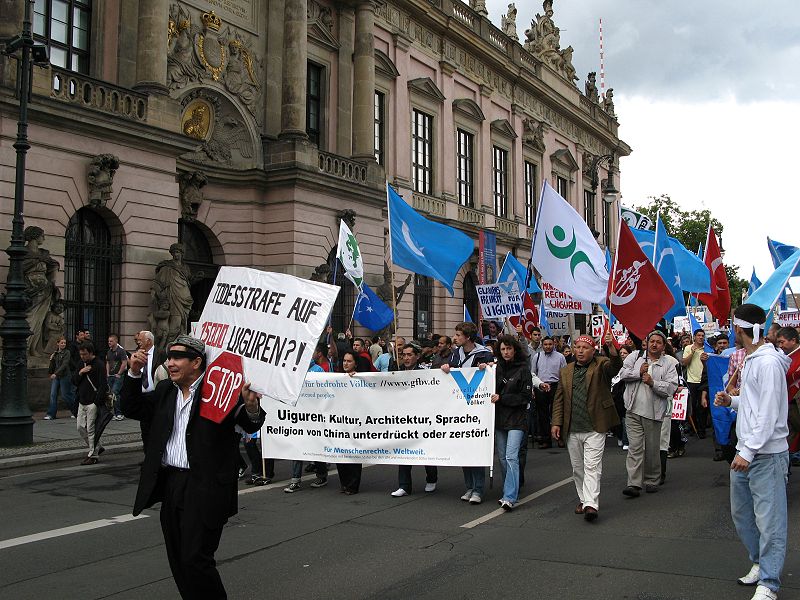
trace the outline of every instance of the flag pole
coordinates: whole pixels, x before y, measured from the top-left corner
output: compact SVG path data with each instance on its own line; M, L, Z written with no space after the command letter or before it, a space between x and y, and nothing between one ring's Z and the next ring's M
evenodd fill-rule
M615 277L617 269L621 230L621 224L622 220L621 215L621 206L618 202L618 217L617 238L615 250L610 277L610 287L611 293L608 294L607 302L609 318L609 328L611 319L613 307L613 303L612 299L615 283ZM600 342L601 348L603 344L603 341L601 338Z
M393 253L392 240L391 217L391 208L389 200L389 185L387 180L386 185L387 215L389 230L389 257L390 279L390 283L391 305L394 317L393 321L394 337L393 351L396 365L399 365L398 350L396 342L397 338L397 307L394 283L394 272Z

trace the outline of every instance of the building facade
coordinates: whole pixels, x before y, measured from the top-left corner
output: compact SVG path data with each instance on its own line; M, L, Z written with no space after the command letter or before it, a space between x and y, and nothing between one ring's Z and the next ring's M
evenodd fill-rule
M388 268L386 181L421 213L460 228L477 241L480 229L496 233L498 257L509 251L527 261L540 188L545 178L585 217L603 245L609 243L616 228L616 207L599 199L610 164L631 151L619 138L611 98L601 102L591 81L579 90L570 47L562 48L550 0L517 41L515 9L495 28L480 1L441 0L103 0L35 0L33 37L49 49L50 67L33 67L24 221L45 231L42 246L58 264L53 281L63 302L65 330L88 327L97 339L119 331L124 341L142 327L156 328L170 312L153 276L176 242L183 243L182 272L193 298L188 320L197 320L219 266L246 266L334 282L343 287L332 320L339 331L349 324L356 293L336 269L334 257L340 218L350 222L364 256L367 282L388 300L392 279L400 294L399 333L408 337L449 330L462 318L462 302L474 303L478 255L461 269L452 299L438 282ZM0 57L0 247L9 244L14 193L14 147L18 115L16 58ZM24 2L0 0L0 40L21 32ZM0 282L6 279L8 258L1 255Z

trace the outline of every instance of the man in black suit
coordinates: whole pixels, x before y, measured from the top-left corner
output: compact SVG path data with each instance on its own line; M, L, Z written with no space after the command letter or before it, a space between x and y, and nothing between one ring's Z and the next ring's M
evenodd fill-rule
M149 423L150 431L133 511L134 516L157 502L162 502L160 517L171 571L182 597L194 599L227 598L214 558L225 522L238 511L237 479L238 439L234 429L237 424L249 434L259 430L265 419L265 412L260 408L259 397L246 382L236 405L219 425L199 415L203 376L206 365L204 342L182 334L168 347L167 364L170 380L160 382L152 393L142 391L142 370L147 361L146 352L139 350L133 354L121 394L121 406L126 417Z

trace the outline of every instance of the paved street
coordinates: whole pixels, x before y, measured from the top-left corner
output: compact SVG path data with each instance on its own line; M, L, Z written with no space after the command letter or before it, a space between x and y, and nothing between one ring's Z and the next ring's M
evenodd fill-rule
M441 469L439 489L433 494L423 494L424 470L414 469L415 494L405 498L393 499L388 493L397 488L396 468L384 466L365 468L360 495L340 495L334 469L328 488L310 489L305 479L302 491L291 495L281 492L289 473L289 462L279 461L277 482L259 489L241 485L240 512L227 526L217 556L230 598L376 599L447 598L533 598L669 600L676 599L749 599L753 591L735 585L735 578L749 570L748 560L734 532L728 511L727 464L711 462L711 441L691 439L686 457L670 461L667 483L659 492L631 500L620 495L625 483L624 454L608 440L599 521L592 525L572 513L576 502L566 450L530 450L523 504L510 514L496 510L501 487L497 477L483 505L471 506L457 500L462 492L461 469ZM156 599L177 597L162 543L157 510L147 510L142 518L129 521L141 454L110 449L96 467L81 467L71 462L34 465L0 471L0 562L0 597L10 599L73 598ZM790 480L790 541L781 600L800 598L800 523L797 499L800 483Z

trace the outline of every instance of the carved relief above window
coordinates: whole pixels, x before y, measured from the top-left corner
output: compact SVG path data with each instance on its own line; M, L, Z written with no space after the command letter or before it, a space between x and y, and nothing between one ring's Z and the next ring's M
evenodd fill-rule
M457 99L452 101L453 110L470 119L477 122L482 122L486 118L481 108L474 100L467 98L463 98L461 99Z
M335 27L334 18L334 13L331 8L320 4L313 0L309 0L307 7L307 17L308 37L329 50L334 51L339 50L340 44L334 35Z

